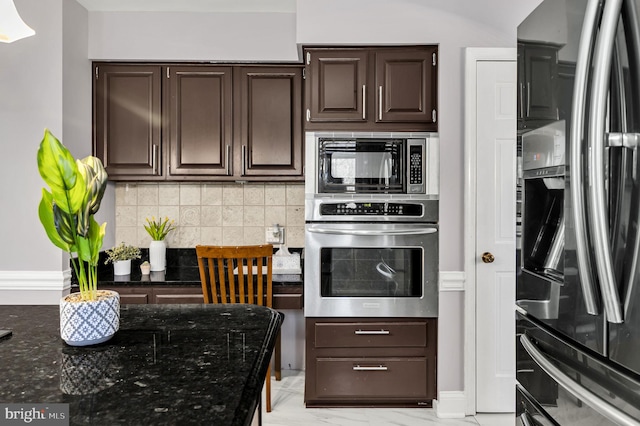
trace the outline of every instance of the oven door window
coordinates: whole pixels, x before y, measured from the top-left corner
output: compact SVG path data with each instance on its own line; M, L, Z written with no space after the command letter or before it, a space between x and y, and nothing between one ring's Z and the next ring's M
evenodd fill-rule
M349 140L321 139L319 143L319 193L405 193L404 162L404 139L359 139Z
M408 248L321 248L321 296L326 297L422 297L423 265L423 249L414 247Z

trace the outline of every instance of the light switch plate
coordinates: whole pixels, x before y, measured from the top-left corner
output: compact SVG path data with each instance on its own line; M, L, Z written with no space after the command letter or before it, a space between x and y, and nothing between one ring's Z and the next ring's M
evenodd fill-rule
M267 227L266 230L265 235L265 239L266 243L273 244L282 244L284 241L284 228L280 227L279 227L277 232L274 233L275 229L274 227Z

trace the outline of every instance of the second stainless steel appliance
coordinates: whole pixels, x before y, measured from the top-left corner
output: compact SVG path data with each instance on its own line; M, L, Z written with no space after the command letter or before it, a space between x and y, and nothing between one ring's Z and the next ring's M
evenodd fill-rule
M308 133L306 138L305 229L305 317L438 317L438 136L430 133Z
M540 190L535 198L525 195L525 204L544 208L551 192L563 193L562 210L555 208L549 219L528 224L523 216L523 267L535 270L522 274L516 293L521 296L544 288L525 278L534 274L549 281L556 294L540 294L538 300L555 300L555 308L546 310L524 298L517 301L517 391L519 401L516 406L517 424L606 425L640 425L640 265L640 164L638 156L640 127L640 0L546 0L518 27L520 81L524 132L555 122L559 127L564 119L566 150L564 188ZM537 236L555 235L561 220L564 224L564 255L555 269L557 275L549 274L544 265L551 254L551 244L538 255L526 250L525 239L536 241ZM523 148L523 158L530 157L544 150L534 145Z

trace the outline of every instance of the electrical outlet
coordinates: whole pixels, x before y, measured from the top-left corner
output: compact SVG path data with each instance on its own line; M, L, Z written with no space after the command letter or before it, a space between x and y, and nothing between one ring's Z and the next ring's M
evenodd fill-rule
M284 228L280 227L266 227L265 238L266 243L273 244L282 244L284 241Z

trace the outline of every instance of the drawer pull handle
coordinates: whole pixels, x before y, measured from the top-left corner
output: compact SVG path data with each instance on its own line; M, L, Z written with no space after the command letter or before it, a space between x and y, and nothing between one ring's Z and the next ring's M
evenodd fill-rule
M352 367L354 371L387 371L388 367L383 365L373 366L364 366L356 365Z
M390 334L389 330L386 330L383 329L379 330L356 330L355 333L357 335L388 335Z

